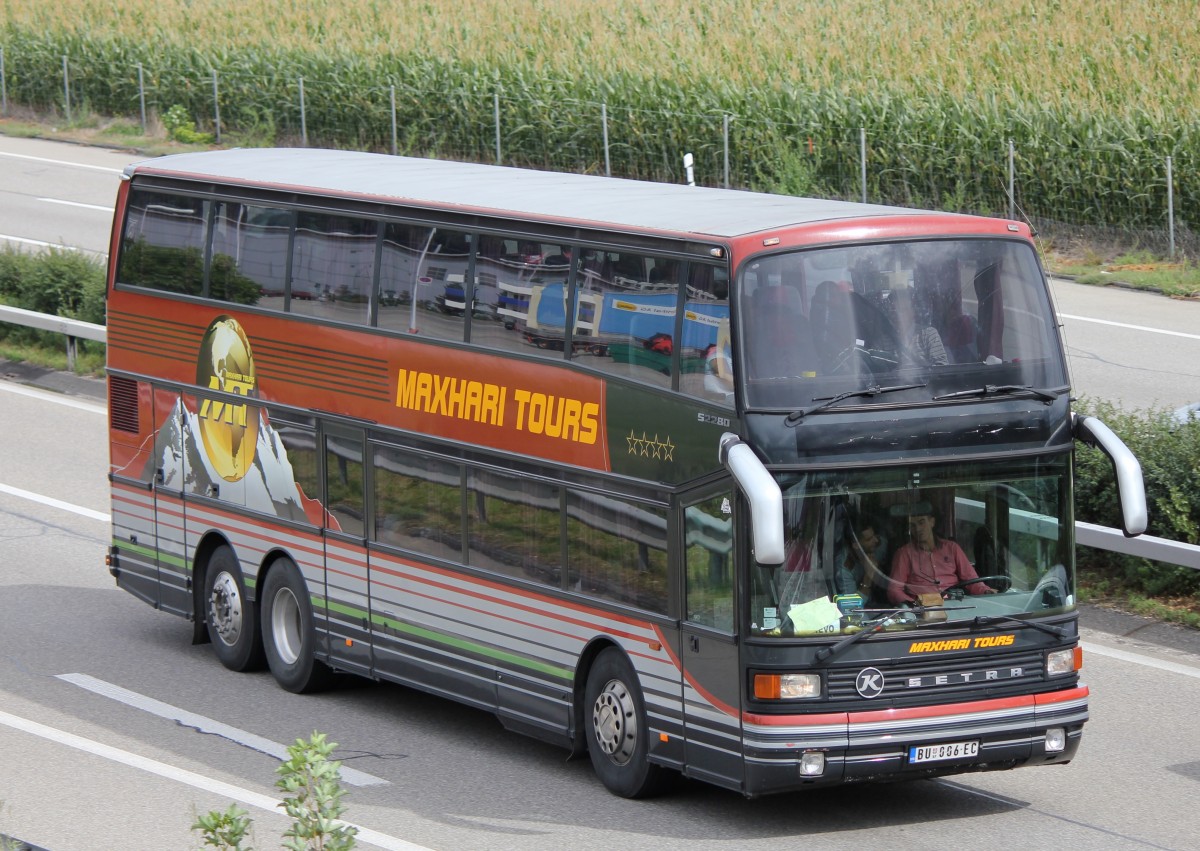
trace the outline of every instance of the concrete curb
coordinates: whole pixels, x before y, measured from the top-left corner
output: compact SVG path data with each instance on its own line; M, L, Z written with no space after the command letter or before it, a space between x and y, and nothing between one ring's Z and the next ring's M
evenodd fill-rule
M84 397L95 401L106 402L107 398L106 382L102 379L81 376L23 362L0 360L0 379L40 389L72 396Z

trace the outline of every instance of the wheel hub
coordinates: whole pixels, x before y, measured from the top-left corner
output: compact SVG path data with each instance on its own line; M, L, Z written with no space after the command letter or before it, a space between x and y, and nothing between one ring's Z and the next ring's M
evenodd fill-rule
M593 722L597 746L616 764L623 765L629 762L636 748L638 735L635 705L632 696L624 684L616 679L608 683L597 697L593 710Z
M209 604L209 620L223 644L231 646L237 642L242 629L242 600L235 580L228 572L222 572L213 583Z

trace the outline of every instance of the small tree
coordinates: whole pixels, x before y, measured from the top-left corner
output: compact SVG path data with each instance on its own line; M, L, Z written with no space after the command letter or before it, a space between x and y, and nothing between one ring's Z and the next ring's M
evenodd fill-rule
M326 735L315 731L308 740L298 739L288 749L288 759L278 767L276 786L286 793L281 805L293 820L292 826L284 834L284 847L293 851L349 851L356 847L357 828L337 822L344 811L341 799L345 793L340 784L340 762L328 759L337 745L327 741ZM251 821L247 813L234 804L226 812L214 811L198 818L191 829L202 834L204 845L226 851L253 851L241 844L249 832Z
M314 732L308 741L298 739L288 750L289 758L277 770L280 776L275 785L286 793L283 803L284 809L293 820L293 825L285 834L285 847L294 851L347 851L354 848L357 831L353 826L336 823L345 810L341 800L345 793L340 784L340 762L328 760L337 744L328 742L325 734Z

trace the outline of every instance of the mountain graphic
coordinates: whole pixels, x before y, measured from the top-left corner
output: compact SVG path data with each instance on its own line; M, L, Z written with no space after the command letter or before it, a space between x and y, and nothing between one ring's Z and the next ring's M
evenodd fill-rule
M321 525L323 512L319 502L306 496L298 484L283 441L262 410L258 410L259 426L254 462L245 476L237 482L228 482L221 478L209 461L200 433L199 417L177 399L170 417L161 426L155 439L155 452L149 464L163 472L161 488L219 498L254 511L293 521ZM302 439L314 440L310 433Z

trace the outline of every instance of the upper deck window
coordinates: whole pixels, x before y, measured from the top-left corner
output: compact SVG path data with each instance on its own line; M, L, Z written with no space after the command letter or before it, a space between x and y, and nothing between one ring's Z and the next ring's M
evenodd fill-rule
M126 213L118 280L126 284L191 295L201 295L203 291L206 229L210 202L201 199L169 193L134 190L130 196Z
M746 403L751 408L800 408L820 398L875 385L921 384L923 397L988 384L1015 384L1048 387L1067 383L1045 284L1031 247L1023 242L992 239L962 239L872 244L776 254L746 263L741 274L739 292Z

